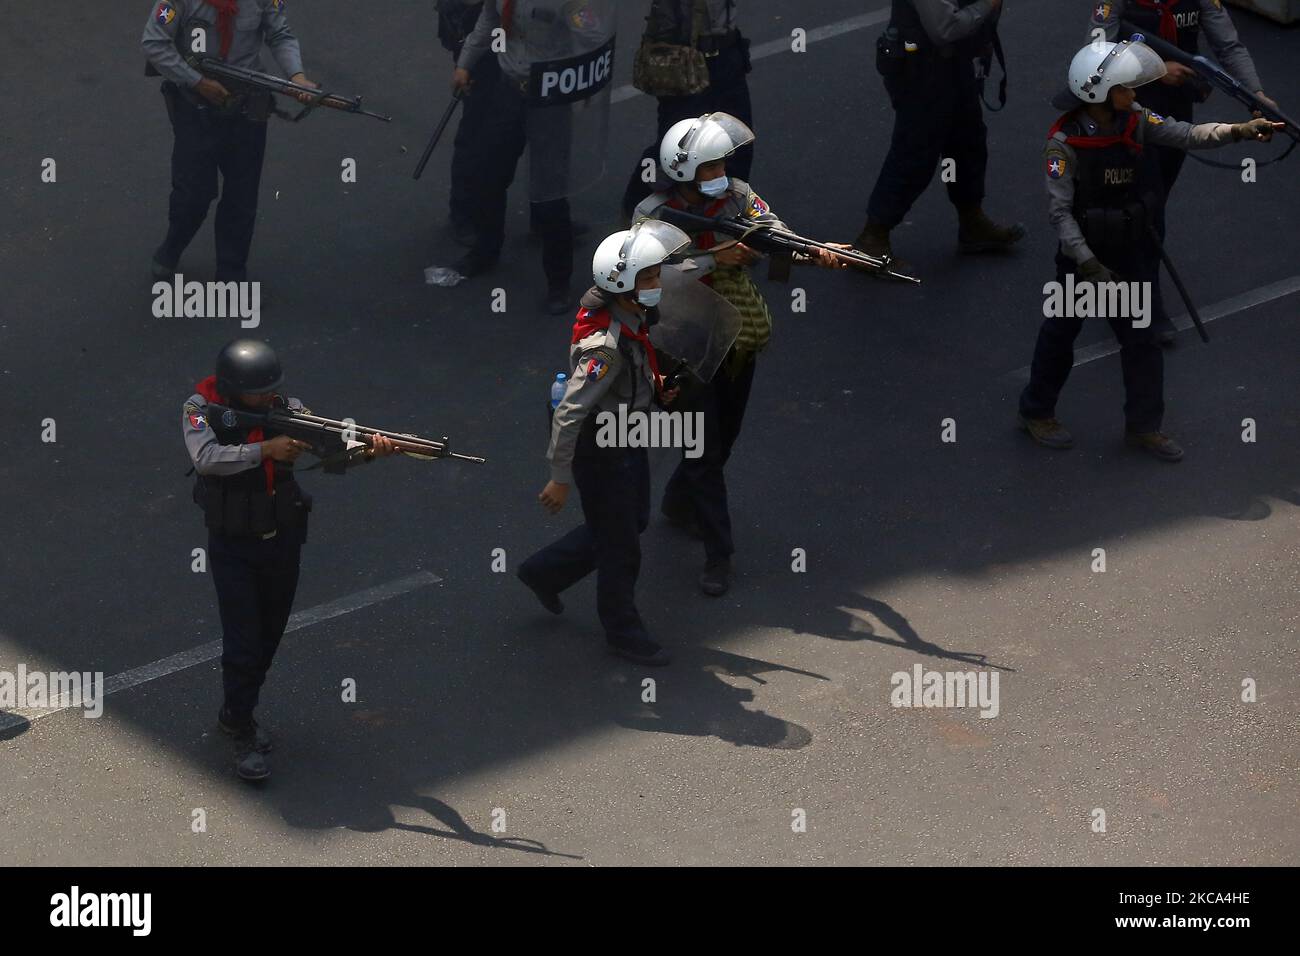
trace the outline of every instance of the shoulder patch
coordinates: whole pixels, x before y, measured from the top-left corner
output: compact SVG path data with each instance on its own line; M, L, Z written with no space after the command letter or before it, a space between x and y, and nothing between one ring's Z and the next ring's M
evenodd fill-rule
M1056 180L1063 178L1067 172L1068 161L1065 155L1058 151L1052 151L1048 153L1046 160L1046 173L1049 178Z
M580 366L584 373L587 380L594 381L601 381L617 363L616 350L606 347L601 347L585 355L580 362Z
M764 216L770 214L770 206L755 192L751 191L749 199L749 210L752 216Z
M164 27L170 26L174 21L176 17L176 12L174 4L168 0L164 0L157 5L154 16L156 22L160 25Z
M192 406L187 405L187 420L190 426L197 431L207 430L207 422L206 415L201 413L196 409L193 411L188 411Z
M1096 21L1103 21L1109 18L1112 10L1112 3L1103 1L1096 4L1093 13L1093 19Z
M1166 121L1162 115L1152 112L1147 112L1147 122L1153 125L1161 125Z

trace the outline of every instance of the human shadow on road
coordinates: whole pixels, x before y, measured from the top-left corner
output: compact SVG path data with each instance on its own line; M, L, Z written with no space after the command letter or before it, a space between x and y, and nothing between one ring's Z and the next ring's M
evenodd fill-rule
M980 667L987 667L1014 673L1013 668L990 662L985 654L977 652L949 650L921 638L913 628L907 618L882 601L855 594L854 602L859 606L841 606L837 609L851 617L851 628L849 632L831 632L822 636L837 640L865 640L910 650L921 655L958 661ZM872 616L878 619L898 637L877 633Z
M655 678L655 700L632 707L615 703L613 719L618 725L629 729L698 737L712 736L735 745L787 750L801 749L812 742L812 734L800 725L758 709L745 706L757 700L754 691L747 687L733 685L723 678L737 678L761 685L768 683L759 675L782 672L822 681L830 678L812 672L706 647L693 647L679 651L671 671Z

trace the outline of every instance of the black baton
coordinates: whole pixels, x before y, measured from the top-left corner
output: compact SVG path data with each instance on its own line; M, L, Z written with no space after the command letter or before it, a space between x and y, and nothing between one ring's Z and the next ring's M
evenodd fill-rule
M1208 344L1210 340L1195 306L1160 238L1154 227L1148 224L1148 228L1152 241L1156 244L1161 259L1166 269L1186 307L1201 340Z
M446 109L428 143L414 172L413 178L416 180L420 179L425 168L429 161L440 138L451 119L454 112L462 100L463 94L461 90L457 90L452 101Z

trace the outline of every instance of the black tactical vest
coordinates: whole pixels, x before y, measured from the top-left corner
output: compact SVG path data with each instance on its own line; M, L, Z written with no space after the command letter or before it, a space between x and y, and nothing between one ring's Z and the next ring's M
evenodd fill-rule
M912 0L892 0L890 26L895 28L905 42L916 44L922 52L936 52L939 48L926 31ZM976 32L952 45L953 54L973 58L980 55L993 38L995 31L995 24L991 20L986 22ZM963 8L970 5L977 0L956 0L956 7Z
M1060 128L1068 137L1076 158L1073 216L1083 230L1085 241L1102 262L1112 266L1131 261L1151 244L1148 227L1157 221L1162 201L1159 185L1159 167L1151 147L1136 149L1122 138L1127 130L1129 140L1141 144L1141 125L1146 120L1138 113L1122 113L1117 116L1115 129L1088 134L1076 113L1065 118ZM1113 140L1106 145L1091 145L1088 141L1102 141Z
M307 516L311 509L311 499L299 486L289 465L278 461L274 463L273 493L267 491L265 468L261 465L228 476L196 475L193 499L204 511L206 527L216 533L234 537L266 537L273 532L306 537ZM225 425L210 415L208 424L221 445L249 444L249 430ZM275 437L280 432L269 428L264 431L263 440ZM284 400L277 395L277 406L284 407Z

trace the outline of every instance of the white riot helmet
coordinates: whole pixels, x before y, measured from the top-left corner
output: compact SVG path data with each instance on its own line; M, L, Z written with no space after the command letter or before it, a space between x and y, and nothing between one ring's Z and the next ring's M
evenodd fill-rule
M1091 43L1076 54L1070 65L1068 83L1070 92L1081 102L1093 104L1106 102L1111 88L1118 86L1133 89L1163 77L1168 71L1162 58L1144 43L1126 40L1118 43L1111 42Z
M628 293L634 289L638 272L661 264L690 245L690 237L677 227L657 220L645 220L634 225L631 229L612 234L601 242L593 257L593 278L598 287L611 293Z
M683 120L673 125L665 135L660 144L660 166L671 179L680 182L693 182L699 166L731 155L738 149L755 141L754 133L746 124L734 116L724 112L714 112L692 119Z

